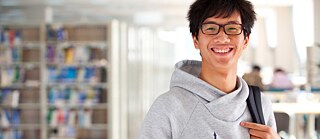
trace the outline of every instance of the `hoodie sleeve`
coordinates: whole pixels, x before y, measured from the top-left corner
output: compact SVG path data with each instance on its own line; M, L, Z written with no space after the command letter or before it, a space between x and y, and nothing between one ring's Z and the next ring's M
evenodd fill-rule
M277 128L275 118L274 113L270 113L269 118L267 122L267 125L271 127L273 127L271 128L275 131L277 131Z
M262 98L263 107L264 105L263 110L263 112L265 116L265 120L267 125L271 127L273 127L271 128L275 131L277 131L277 127L274 114L272 107L272 103L270 99L268 98L262 93L262 95L261 93L263 100Z
M172 137L170 120L169 119L167 109L164 107L167 105L164 105L160 98L157 98L155 102L153 103L146 116L143 122L139 139L171 139Z

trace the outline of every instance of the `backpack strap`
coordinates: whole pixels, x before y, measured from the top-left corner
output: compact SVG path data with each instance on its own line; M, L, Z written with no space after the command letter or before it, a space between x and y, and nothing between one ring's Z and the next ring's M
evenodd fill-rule
M247 104L252 118L254 123L263 124L265 124L262 108L261 99L261 92L259 88L260 87L252 86L248 85L249 89L249 95L247 99Z

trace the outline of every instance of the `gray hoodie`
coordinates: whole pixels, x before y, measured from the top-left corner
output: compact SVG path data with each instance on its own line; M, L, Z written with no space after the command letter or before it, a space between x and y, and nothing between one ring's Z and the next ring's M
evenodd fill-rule
M170 87L170 90L157 98L152 105L143 122L141 130L140 139L250 139L248 129L240 126L240 121L253 121L247 106L246 100L249 94L246 82L241 78L237 77L237 89L229 94L223 92L198 78L201 70L201 61L194 61L186 60L176 63L176 68L172 76ZM271 105L271 101L269 100L262 94L262 104L264 116L267 125L271 127L276 131L276 126L274 116Z

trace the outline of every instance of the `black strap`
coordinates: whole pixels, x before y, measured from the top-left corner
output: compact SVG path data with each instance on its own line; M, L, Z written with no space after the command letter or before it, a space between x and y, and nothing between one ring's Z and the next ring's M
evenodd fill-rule
M249 97L247 99L247 104L252 117L254 123L263 124L265 124L262 108L261 99L261 92L259 88L259 87L249 85Z

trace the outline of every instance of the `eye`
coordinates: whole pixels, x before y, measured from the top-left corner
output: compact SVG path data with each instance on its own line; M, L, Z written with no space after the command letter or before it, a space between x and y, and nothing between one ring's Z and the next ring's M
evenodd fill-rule
M227 31L238 31L239 29L240 28L233 27L229 27L228 26Z
M207 27L206 30L211 31L215 31L217 29L213 27Z

